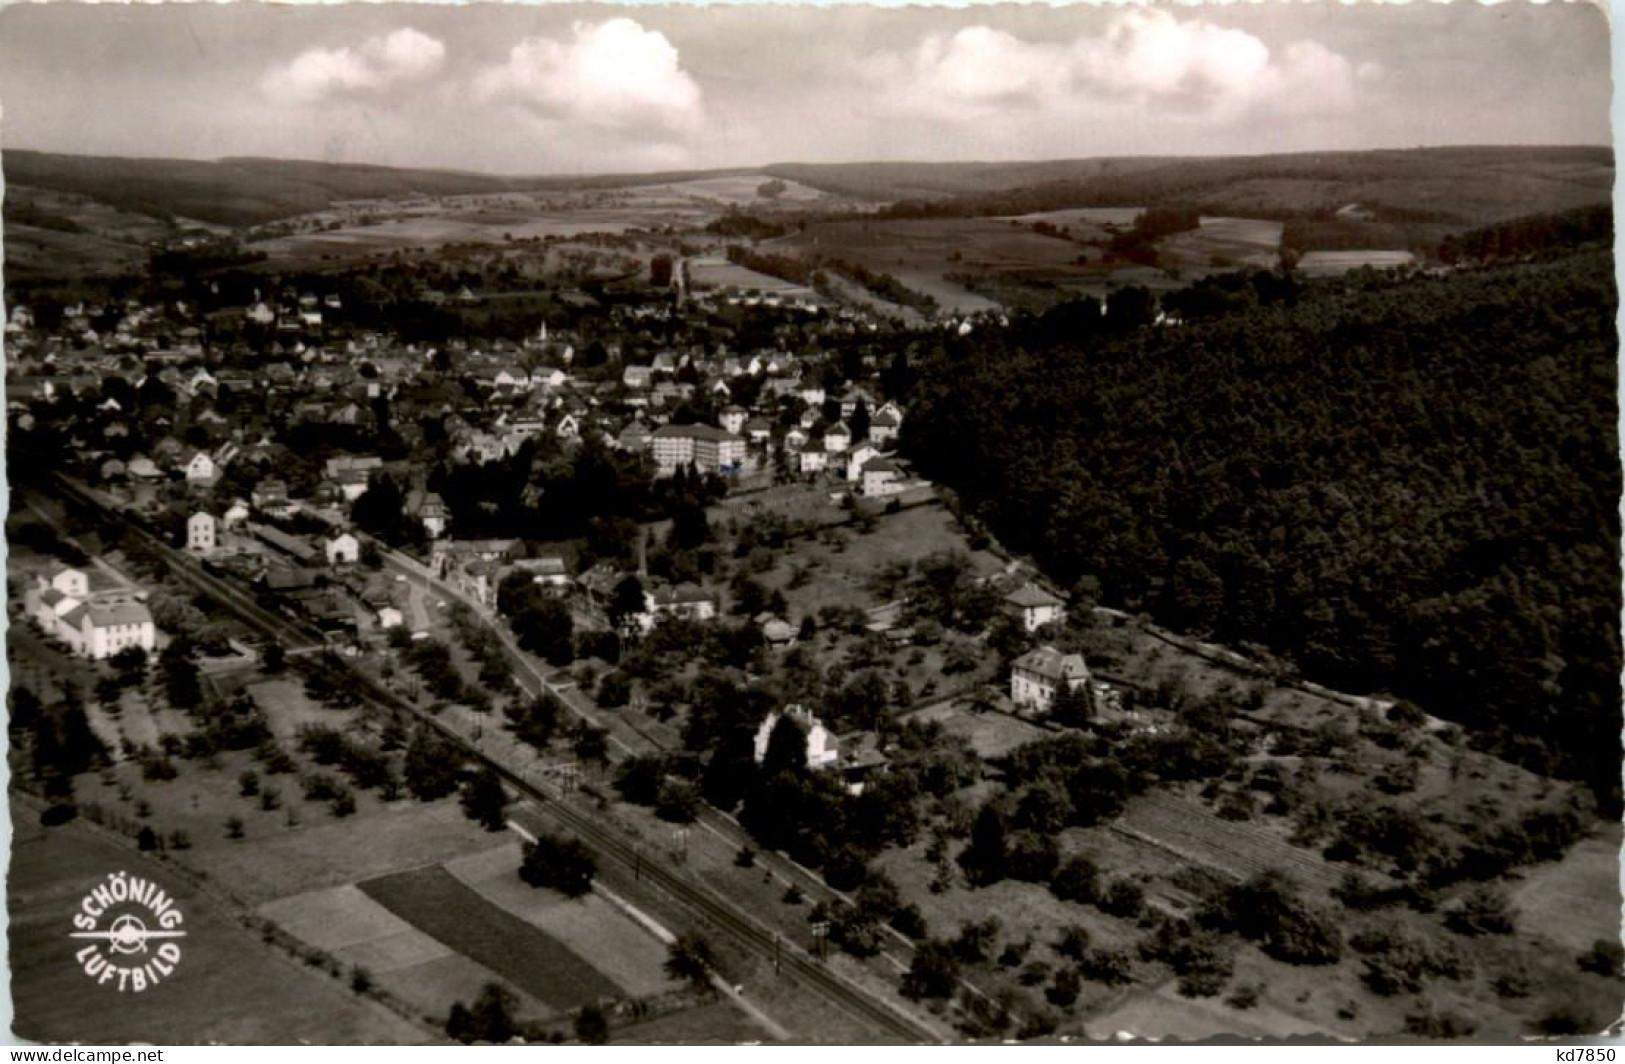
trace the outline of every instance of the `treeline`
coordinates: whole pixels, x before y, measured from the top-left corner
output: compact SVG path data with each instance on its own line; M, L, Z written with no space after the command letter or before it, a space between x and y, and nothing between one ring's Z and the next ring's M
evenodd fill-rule
M1141 265L1155 265L1157 261L1157 241L1171 235L1200 227L1200 211L1193 208L1171 207L1167 208L1149 208L1140 214L1131 228L1114 236L1109 245L1109 250L1114 254Z
M741 245L730 245L727 249L727 258L733 264L799 285L812 286L817 283L818 271L814 264L797 256L776 254L756 251Z
M903 445L924 474L949 486L1013 548L1034 554L1063 582L1095 577L1106 601L1221 640L1257 642L1289 656L1308 674L1348 689L1392 691L1478 731L1474 740L1539 770L1586 778L1616 812L1620 777L1614 736L1620 727L1619 546L1615 307L1610 258L1600 252L1542 264L1437 278L1362 278L1304 288L1275 282L1215 292L1182 328L1127 328L1095 313L1053 314L1003 333L987 330L948 340L922 371Z
M1447 263L1488 262L1568 250L1588 244L1613 245L1613 219L1611 205L1599 205L1556 214L1522 218L1448 237L1440 244L1439 257Z

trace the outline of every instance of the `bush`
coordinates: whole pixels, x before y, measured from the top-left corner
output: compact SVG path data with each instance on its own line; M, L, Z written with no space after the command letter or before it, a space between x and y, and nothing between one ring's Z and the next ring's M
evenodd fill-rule
M891 915L888 922L898 932L913 940L918 941L925 938L928 930L926 920L917 904L910 903L899 908Z
M1094 903L1098 898L1099 872L1093 861L1085 856L1075 856L1062 863L1051 880L1050 885L1051 892L1062 900L1086 904Z
M1122 878L1112 880L1098 901L1099 908L1106 913L1116 916L1130 919L1139 917L1143 910L1145 897L1143 888L1136 882Z
M1590 949L1578 957L1578 964L1582 970L1617 979L1625 968L1625 948L1617 941L1597 940Z
M1071 967L1059 969L1055 974L1051 985L1045 992L1046 1000L1057 1007L1068 1008L1075 1003L1081 991L1081 980L1077 970Z
M1081 973L1090 980L1110 986L1122 985L1132 981L1132 961L1127 951L1122 949L1094 949L1087 952L1079 967Z
M609 1025L605 1013L598 1006L589 1004L583 1007L578 1013L574 1022L574 1030L577 1038L586 1045L602 1045L607 1043L609 1038Z
M577 897L590 892L596 871L596 863L584 845L578 840L544 834L533 843L524 845L524 858L519 870L519 877L532 887L545 887L557 890L569 897Z
M1029 831L1018 831L1009 836L1006 860L1009 877L1026 882L1043 883L1050 882L1055 875L1059 858L1057 847L1053 836Z
M1053 948L1059 955L1080 962L1087 952L1091 943L1091 937L1087 928L1081 925L1070 925L1063 928L1060 935Z
M1437 1009L1430 1003L1424 1002L1421 1008L1406 1015L1405 1023L1406 1033L1425 1038L1444 1040L1457 1040L1469 1037L1477 1030L1476 1022L1455 1012Z
M913 1000L930 999L946 999L951 997L959 979L959 962L954 948L939 940L927 940L917 947L910 967L903 977L901 988L903 995Z
M1492 885L1486 884L1471 889L1461 898L1459 906L1446 915L1445 925L1457 933L1470 936L1489 934L1512 934L1514 927L1507 897L1504 891Z

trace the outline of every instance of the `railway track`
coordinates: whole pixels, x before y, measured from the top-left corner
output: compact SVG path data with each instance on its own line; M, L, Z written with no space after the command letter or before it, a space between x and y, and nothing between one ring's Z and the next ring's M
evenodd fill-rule
M569 828L601 856L662 890L682 907L760 957L777 960L782 972L825 997L844 1011L872 1027L906 1043L942 1042L936 1031L888 1003L878 1000L736 909L716 893L649 859L600 819L526 778L521 772L476 748L448 725L382 685L341 657L335 663L349 674L361 699L381 708L410 715L456 745L465 756L493 769L519 794L532 800L541 813ZM235 585L207 571L201 563L174 548L75 482L58 476L54 479L65 496L116 517L164 557L178 578L214 598L252 628L282 643L322 645L324 641L313 628L270 610Z

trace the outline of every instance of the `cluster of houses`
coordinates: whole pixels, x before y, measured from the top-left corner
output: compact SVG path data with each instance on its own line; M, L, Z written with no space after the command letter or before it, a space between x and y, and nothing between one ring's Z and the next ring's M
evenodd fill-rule
M153 618L146 604L130 590L92 592L87 574L79 569L65 568L37 576L35 586L24 592L25 612L46 635L60 640L76 655L95 660L109 658L132 646L150 652L155 648L156 630Z

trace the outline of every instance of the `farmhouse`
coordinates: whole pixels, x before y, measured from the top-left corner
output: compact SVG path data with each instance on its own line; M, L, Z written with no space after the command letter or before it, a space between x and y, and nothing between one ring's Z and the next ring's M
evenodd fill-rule
M1069 690L1076 690L1089 684L1089 670L1080 654L1063 655L1053 647L1045 645L1025 654L1013 661L1011 673L1011 700L1019 708L1027 708L1047 713L1063 684Z

